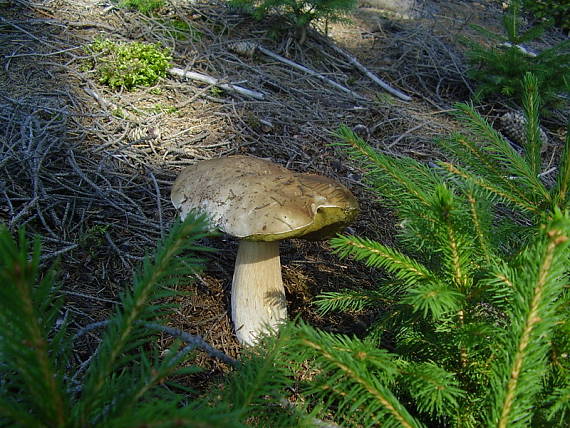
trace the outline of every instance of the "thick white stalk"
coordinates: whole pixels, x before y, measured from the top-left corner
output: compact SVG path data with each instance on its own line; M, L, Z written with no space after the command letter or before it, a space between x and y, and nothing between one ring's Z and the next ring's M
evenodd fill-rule
M255 242L242 240L239 245L233 278L231 296L232 318L239 343L253 345L259 335L270 330L276 330L279 324L285 320L287 315L285 292L282 280L279 253L279 242Z

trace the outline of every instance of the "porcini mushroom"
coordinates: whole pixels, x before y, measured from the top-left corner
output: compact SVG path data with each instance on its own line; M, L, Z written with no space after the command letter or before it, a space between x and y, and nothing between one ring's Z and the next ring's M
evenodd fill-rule
M325 176L297 173L269 161L248 156L232 156L224 158L202 161L183 170L174 183L171 194L172 201L183 219L191 210L207 214L212 226L240 240L233 277L231 295L232 318L238 340L243 344L254 345L260 333L276 329L287 317L285 292L282 280L279 253L279 241L288 238L321 239L332 235L343 228L355 218L358 212L358 202L346 187Z

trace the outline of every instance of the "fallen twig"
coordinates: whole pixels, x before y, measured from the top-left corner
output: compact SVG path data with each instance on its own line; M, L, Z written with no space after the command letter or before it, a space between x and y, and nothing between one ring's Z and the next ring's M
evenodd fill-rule
M238 361L219 350L213 347L203 340L203 338L197 335L192 335L183 331L182 330L154 323L146 322L141 323L147 328L164 332L172 336L181 340L194 348L199 348L205 351L209 355L222 361L234 367L239 365Z
M169 327L154 323L138 321L140 324L149 329L154 330L161 331L181 340L191 347L192 349L199 348L205 351L209 355L235 367L239 365L238 361L219 350L213 347L203 340L203 338L197 335L192 335L176 328ZM92 323L82 328L75 334L74 339L78 338L90 331L99 328L106 327L110 321L106 320L98 322Z
M230 48L236 52L244 55L251 56L251 52L256 50L276 60L319 79L334 87L359 99L366 99L365 97L345 87L321 74L302 65L294 62L271 51L259 45L252 42L240 42L230 45Z
M99 94L94 90L86 86L82 88L85 92L97 101L97 102L103 109L116 110L117 106L111 102L105 99Z
M186 78L199 81L213 85L218 87L229 92L234 92L249 97L260 100L264 99L264 94L260 92L244 88L240 86L229 84L222 83L219 79L196 72L186 71L182 69L174 67L168 70L169 73L175 76Z
M538 55L537 54L522 46L523 45L514 44L505 41L505 42L500 43L499 46L509 48L514 47L520 51L525 55L529 56L530 57L535 57Z
M385 90L391 94L405 101L410 101L413 99L411 97L396 89L392 87L387 83L370 71L363 65L354 57L337 46L332 42L328 41L329 46L336 52L343 56L357 69Z

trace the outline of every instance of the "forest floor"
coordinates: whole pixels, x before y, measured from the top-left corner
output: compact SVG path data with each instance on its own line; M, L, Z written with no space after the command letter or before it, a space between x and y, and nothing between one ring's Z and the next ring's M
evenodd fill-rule
M13 230L22 226L41 236L45 266L59 259L64 307L74 329L105 318L130 282L144 255L151 253L176 217L169 196L171 184L182 168L204 159L239 154L268 158L293 170L328 175L349 186L361 203L361 214L349 232L395 245L396 220L362 181L362 172L335 146L334 131L343 123L356 130L377 150L399 156L411 156L426 162L441 158L434 140L459 129L450 114L454 103L470 100L475 86L466 76L466 64L460 36L476 36L469 24L481 24L492 30L501 29L501 1L424 1L421 13L413 19L388 18L381 10L359 7L347 23L330 25L327 35L314 31L300 47L290 34L275 32L275 21L257 22L220 2L174 0L152 17L119 7L105 0L0 0L0 53L3 59L0 80L0 219ZM380 279L382 273L354 262L336 258L327 242L284 241L281 249L284 280L291 317L299 317L330 331L361 335L375 316L374 311L320 315L311 304L319 293L347 288L366 288ZM174 67L195 71L265 93L263 101L221 91L211 85L169 76L153 87L116 92L101 84L85 65L90 57L83 48L97 38L158 43L171 49ZM180 285L179 305L169 324L201 336L211 345L236 358L241 350L235 339L229 315L230 289L237 242L224 237L204 242L215 250L199 279ZM237 41L250 41L329 77L360 95L355 97L260 53L250 57L237 54L230 47ZM407 102L387 94L334 49L333 44L356 58L372 72L413 99ZM92 330L78 349L78 359L87 358L97 347L99 331ZM479 106L492 123L510 108L500 102ZM553 116L544 126L551 140L561 141L564 122ZM203 355L204 377L225 371L223 364ZM542 43L546 46L564 35L552 32ZM184 33L172 30L180 22L186 23ZM165 335L160 340L167 343L172 339Z

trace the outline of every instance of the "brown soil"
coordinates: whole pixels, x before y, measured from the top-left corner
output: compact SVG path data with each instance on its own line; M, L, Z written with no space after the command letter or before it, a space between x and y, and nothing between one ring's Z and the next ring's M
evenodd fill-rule
M412 20L388 20L377 10L362 8L356 11L350 24L336 24L329 28L328 38L394 87L413 97L410 103L389 96L332 49L327 38L313 32L302 47L286 32L272 38L274 23L258 23L219 2L172 1L153 19L97 0L34 2L19 0L0 0L0 52L3 58L0 86L1 149L0 154L0 219L13 230L24 225L42 238L45 265L60 257L62 290L74 329L106 318L142 260L167 232L176 215L168 197L171 183L183 167L208 158L240 153L269 158L294 170L329 175L344 183L357 195L363 210L350 232L393 245L396 220L362 181L361 171L335 146L333 133L342 122L362 133L372 146L386 153L410 156L427 162L440 156L432 140L458 128L448 114L454 102L469 100L473 85L465 76L466 67L458 35L470 33L469 23L481 23L493 29L500 25L500 4L493 1L426 1L423 17ZM282 263L290 314L332 331L361 335L375 313L334 314L320 315L312 304L315 297L325 291L372 286L383 274L332 254L327 242L289 241L282 245ZM121 41L157 42L172 49L175 66L220 78L267 94L261 101L214 90L211 86L169 76L155 87L117 92L99 84L91 71L85 71L86 54L82 48L99 36ZM201 276L178 287L191 295L177 298L179 305L169 324L201 337L230 356L238 357L241 349L235 340L229 316L229 290L237 244L232 239L211 239L204 243L217 250ZM231 52L230 43L238 41L252 41L321 73L365 97L359 100L299 71L259 54L250 59ZM196 30L195 36L179 40L167 31L169 20L183 20ZM95 351L99 332L94 329L81 345L84 357ZM204 355L199 362L213 374L223 371L223 364ZM486 110L491 121L505 109L497 104ZM560 126L549 131L554 139Z

